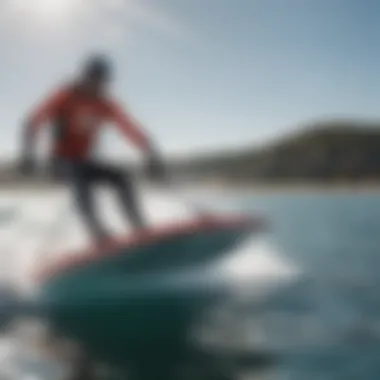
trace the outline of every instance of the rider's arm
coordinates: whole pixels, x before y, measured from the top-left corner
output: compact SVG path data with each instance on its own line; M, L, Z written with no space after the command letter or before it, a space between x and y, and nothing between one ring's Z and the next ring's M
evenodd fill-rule
M147 167L149 176L153 179L160 180L166 178L163 162L158 152L143 130L139 123L130 115L123 111L121 107L113 103L109 109L110 110L109 114L110 118L119 128L123 134L143 151L148 156L148 165Z
M28 157L33 154L34 147L35 137L40 128L48 121L56 115L62 103L67 95L66 91L62 90L56 91L46 99L29 114L24 125L23 136L23 154Z
M109 119L113 122L127 139L128 139L144 152L147 153L151 153L153 149L150 141L146 134L143 130L142 126L130 115L122 109L119 105L114 102L108 104L108 113Z

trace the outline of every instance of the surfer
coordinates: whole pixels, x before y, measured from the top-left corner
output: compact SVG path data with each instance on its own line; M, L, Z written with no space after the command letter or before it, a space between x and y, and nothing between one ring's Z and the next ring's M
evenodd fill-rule
M113 99L109 96L107 91L112 78L112 68L107 56L97 55L90 58L85 62L78 78L72 82L59 87L28 116L24 127L21 163L21 169L24 174L30 174L36 169L35 148L36 136L41 127L47 123L53 127L53 140L51 152L51 164L55 178L67 180L71 185L77 206L91 235L101 241L108 238L109 234L101 223L95 210L94 197L94 185L101 183L106 183L112 186L119 195L123 213L131 222L135 228L142 228L146 225L140 209L130 173L121 169L95 159L93 151L97 136L104 124L111 123L118 127L119 131L146 155L148 164L148 172L153 179L161 179L163 175L163 164L152 143L134 118L130 115Z

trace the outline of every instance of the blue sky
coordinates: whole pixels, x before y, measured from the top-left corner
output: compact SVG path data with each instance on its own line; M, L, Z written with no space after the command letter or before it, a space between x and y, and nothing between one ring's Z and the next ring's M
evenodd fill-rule
M335 117L380 117L380 111L380 2L375 0L0 0L0 45L2 53L0 63L0 155L13 154L17 151L20 123L27 110L57 83L71 76L85 54L92 51L108 51L115 60L117 79L115 93L137 118L156 136L161 147L168 152L183 153L262 143L274 137L288 132L311 120ZM122 155L130 150L114 133L105 136L104 153Z

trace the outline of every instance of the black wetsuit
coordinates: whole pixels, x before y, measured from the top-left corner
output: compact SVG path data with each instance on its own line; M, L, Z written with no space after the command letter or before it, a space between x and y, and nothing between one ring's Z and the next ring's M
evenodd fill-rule
M143 151L149 154L152 152L150 143L134 119L122 110L113 100L97 96L89 96L73 84L59 89L42 104L31 116L27 124L27 147L34 145L29 142L39 127L43 125L48 121L55 127L54 141L52 149L53 167L57 177L66 179L72 185L77 205L90 231L97 239L108 235L106 231L102 226L95 211L94 192L95 185L105 183L113 187L119 195L122 210L136 228L141 228L144 224L137 202L131 175L115 167L94 161L90 158L92 149L102 125L110 122L118 127L121 132Z
M54 174L57 179L67 181L72 189L77 208L80 212L89 231L97 240L108 236L107 230L103 226L98 215L102 210L96 210L95 192L97 185L102 184L108 185L115 190L119 200L121 210L125 218L131 222L134 228L141 228L145 225L138 206L137 197L133 182L132 176L128 171L124 171L117 167L94 161L88 160L61 160L55 160L54 167Z

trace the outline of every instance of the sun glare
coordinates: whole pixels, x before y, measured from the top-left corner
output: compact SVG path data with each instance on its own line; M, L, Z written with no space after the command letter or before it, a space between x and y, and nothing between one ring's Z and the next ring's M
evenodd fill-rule
M81 0L10 0L10 8L17 16L22 16L30 21L46 23L58 23L66 20L72 17L81 10L83 3Z

